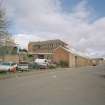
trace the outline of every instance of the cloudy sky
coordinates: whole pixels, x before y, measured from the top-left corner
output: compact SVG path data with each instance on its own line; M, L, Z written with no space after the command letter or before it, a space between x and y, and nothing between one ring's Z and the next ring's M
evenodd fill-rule
M104 3L105 5L105 0L6 0L3 4L6 9L7 13L8 16L12 23L11 24L9 31L12 33L15 40L18 43L23 47L27 47L27 43L30 41L39 41L49 39L60 39L68 43L69 43L70 47L72 47L81 52L87 54L91 56L104 57L105 57L105 8Z

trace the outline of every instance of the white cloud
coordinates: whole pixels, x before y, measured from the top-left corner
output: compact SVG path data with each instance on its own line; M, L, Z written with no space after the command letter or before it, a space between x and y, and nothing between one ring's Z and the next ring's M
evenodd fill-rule
M37 36L34 36L30 34L31 35L27 34L29 35L25 34L16 34L18 35L14 35L13 38L15 39L15 43L19 45L20 47L24 48L28 48L27 43L29 43L31 41L41 41L41 38Z
M58 38L67 42L76 49L85 53L89 53L89 55L94 56L105 56L105 17L103 17L93 21L94 22L90 22L91 19L93 19L95 14L93 12L92 8L89 7L86 1L87 0L81 0L81 2L77 4L74 8L72 8L70 13L65 12L62 12L63 7L59 4L61 4L61 1L59 0L21 0L21 2L13 0L9 0L5 3L7 4L9 16L11 16L14 21L15 25L17 25L19 30L26 34L19 33L15 36L15 40L19 42L23 47L26 47L27 43L32 40L32 41L36 40L56 39Z

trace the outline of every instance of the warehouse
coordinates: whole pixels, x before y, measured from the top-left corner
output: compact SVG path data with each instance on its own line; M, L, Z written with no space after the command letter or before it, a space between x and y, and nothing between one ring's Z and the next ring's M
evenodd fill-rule
M68 65L68 67L74 67L87 66L91 64L90 62L92 61L90 59L79 55L74 53L74 52L68 49L61 46L57 48L56 48L53 53L53 58L54 62L56 62L58 64L62 61L67 63Z
M55 49L60 46L65 47L68 45L64 42L58 39L54 39L56 40L49 40L43 41L33 42L29 42L28 46L28 50L29 54L33 55L35 60L35 58L41 58L44 59L42 58L48 59L52 59L53 55L53 53L54 49Z
M48 41L34 42L30 42L28 45L28 50L29 54L33 55L34 59L38 58L45 59L49 59L58 64L62 63L61 62L66 64L67 67L75 67L86 66L91 65L91 60L89 58L82 56L78 54L75 53L77 52L74 52L68 48L68 44L67 44L64 42L60 40L46 40Z

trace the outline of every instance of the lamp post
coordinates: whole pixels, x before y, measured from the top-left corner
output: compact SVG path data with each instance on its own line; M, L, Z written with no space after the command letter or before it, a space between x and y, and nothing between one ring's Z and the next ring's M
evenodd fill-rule
M15 44L17 45L17 50L18 58L18 62L20 62L20 51L19 44Z

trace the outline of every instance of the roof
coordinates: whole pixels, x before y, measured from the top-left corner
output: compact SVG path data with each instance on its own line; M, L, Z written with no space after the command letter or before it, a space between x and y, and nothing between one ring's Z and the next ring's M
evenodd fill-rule
M58 42L62 43L66 45L68 45L68 44L58 39L54 39L56 40L51 40L41 41L33 42L29 42L29 44L33 44L37 45L44 44L51 44L49 43L53 44L51 43L57 43Z

